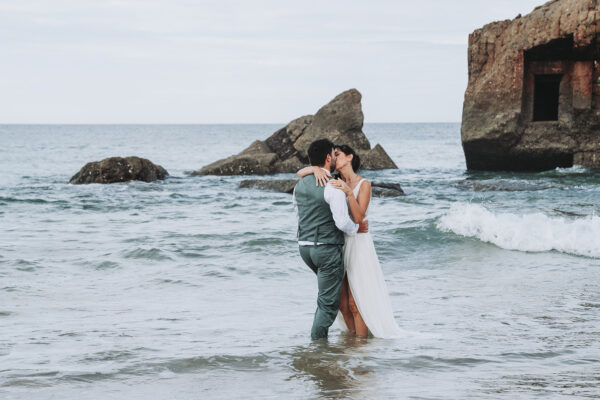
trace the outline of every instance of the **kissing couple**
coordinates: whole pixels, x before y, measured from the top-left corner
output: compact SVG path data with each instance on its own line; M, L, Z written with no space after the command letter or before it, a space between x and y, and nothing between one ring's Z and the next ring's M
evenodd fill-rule
M335 145L327 139L320 139L311 143L308 149L308 155L311 166L298 170L299 181L294 188L293 202L298 220L298 239L300 256L317 276L318 288L317 306L311 331L311 338L315 340L327 337L329 328L336 318L342 330L364 337L392 338L401 335L401 330L395 322L386 284L368 227L367 215L371 198L371 183L357 174L360 168L360 158L349 145ZM340 176L334 179L331 174L337 170Z

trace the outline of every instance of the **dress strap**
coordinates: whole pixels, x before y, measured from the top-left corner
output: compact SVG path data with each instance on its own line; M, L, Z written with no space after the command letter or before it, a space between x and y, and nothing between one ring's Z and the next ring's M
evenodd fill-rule
M355 197L356 196L360 189L359 189L361 185L365 179L364 177L363 179L361 179L354 189L355 193Z

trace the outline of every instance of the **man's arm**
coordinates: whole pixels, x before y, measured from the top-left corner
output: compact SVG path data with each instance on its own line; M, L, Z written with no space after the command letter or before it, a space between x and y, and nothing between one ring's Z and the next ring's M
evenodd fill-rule
M357 233L359 225L353 222L349 215L346 201L346 197L343 191L335 189L329 184L325 187L324 194L324 199L329 204L336 227L340 230L349 235L353 235Z

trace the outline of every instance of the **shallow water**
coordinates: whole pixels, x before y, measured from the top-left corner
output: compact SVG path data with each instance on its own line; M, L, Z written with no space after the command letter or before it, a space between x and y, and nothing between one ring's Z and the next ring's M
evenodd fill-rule
M473 398L600 397L600 174L579 166L540 173L472 173L465 170L458 124L367 124L364 129L373 145L381 142L400 169L365 173L366 178L401 183L408 196L373 200L370 223L399 325L410 333L398 340L360 340L342 335L334 324L327 343L310 343L309 334L316 297L315 277L298 256L290 195L236 188L243 177L193 177L184 173L243 149L254 140L268 137L278 125L80 126L0 126L0 362L0 394L7 399L186 398L270 397L275 398ZM75 186L65 182L87 162L117 155L146 157L168 169L171 175L165 182Z

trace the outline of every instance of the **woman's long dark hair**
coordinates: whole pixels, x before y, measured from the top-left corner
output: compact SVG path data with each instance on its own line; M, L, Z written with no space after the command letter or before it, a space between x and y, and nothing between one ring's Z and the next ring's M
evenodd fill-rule
M334 148L339 150L346 155L353 155L353 160L352 158L351 165L352 167L354 172L356 173L359 171L360 167L360 157L350 146L343 144L339 145L335 145Z

